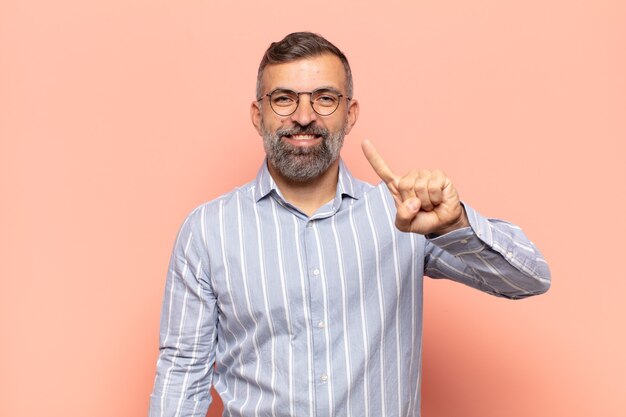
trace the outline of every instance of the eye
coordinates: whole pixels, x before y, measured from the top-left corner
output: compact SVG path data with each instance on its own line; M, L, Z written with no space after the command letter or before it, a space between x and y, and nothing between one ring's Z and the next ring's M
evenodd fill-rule
M335 106L339 98L337 94L330 92L320 92L316 94L313 100L317 105L328 107Z
M278 106L286 106L293 105L297 100L297 95L289 92L281 91L277 91L271 94L271 99L272 103Z

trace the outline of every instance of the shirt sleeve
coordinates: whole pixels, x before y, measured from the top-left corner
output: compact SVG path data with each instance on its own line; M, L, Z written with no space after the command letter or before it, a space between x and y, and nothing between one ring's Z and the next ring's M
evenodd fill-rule
M519 227L507 222L495 219L486 219L464 203L470 226L456 230L441 236L426 239L425 275L434 278L446 278L454 280L493 295L514 299L519 299L543 293L549 289L551 280L548 264L535 246L526 236Z
M181 228L174 247L167 276L160 328L160 349L154 386L150 401L149 417L204 417L211 402L210 392L217 336L217 306L208 271L208 254L204 247L199 226L194 226L193 212Z

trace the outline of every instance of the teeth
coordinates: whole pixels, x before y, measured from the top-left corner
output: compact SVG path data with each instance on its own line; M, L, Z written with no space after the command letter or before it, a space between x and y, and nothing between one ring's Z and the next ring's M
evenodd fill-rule
M315 139L315 135L294 135L291 137L295 140L310 140Z

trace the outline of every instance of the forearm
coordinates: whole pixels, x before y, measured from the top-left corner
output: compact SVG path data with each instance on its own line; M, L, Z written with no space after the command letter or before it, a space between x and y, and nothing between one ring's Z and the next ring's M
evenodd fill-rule
M182 227L173 251L167 278L161 318L159 358L153 392L150 399L150 417L204 417L211 402L210 389L215 354L217 313L216 300L212 290L206 269L207 262L206 253L202 248L188 221Z
M425 274L434 278L450 278L494 295L515 299L540 294L548 290L550 283L550 274L548 266L541 254L535 246L525 235L519 227L503 221L486 219L466 205L466 211L470 226L435 238L429 239Z
M188 346L183 347L172 344L166 346L161 344L154 387L150 400L150 417L172 417L176 416L187 417L205 416L211 401L210 392L213 360L207 358L206 353L195 351Z

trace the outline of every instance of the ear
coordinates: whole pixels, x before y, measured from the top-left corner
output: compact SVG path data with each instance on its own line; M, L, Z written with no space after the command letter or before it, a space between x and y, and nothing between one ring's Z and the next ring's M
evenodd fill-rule
M345 131L346 135L350 132L353 126L355 125L359 115L359 104L357 100L351 99L348 106L347 125Z
M254 100L251 104L250 111L251 119L252 123L260 136L262 136L261 121L261 110L259 102L255 101Z

